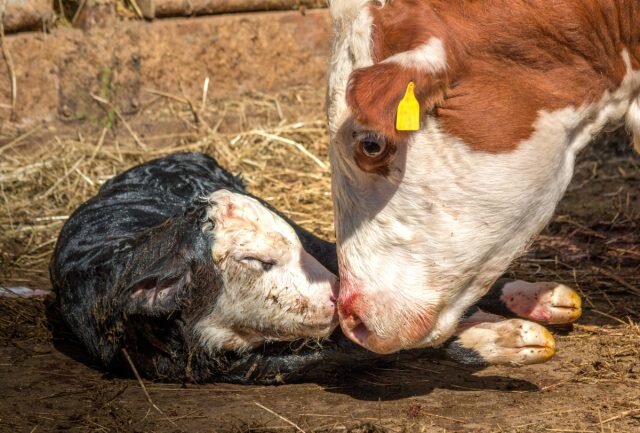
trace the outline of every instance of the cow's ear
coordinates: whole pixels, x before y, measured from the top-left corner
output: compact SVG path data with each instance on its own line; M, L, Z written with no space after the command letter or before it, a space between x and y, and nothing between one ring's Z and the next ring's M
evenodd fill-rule
M405 96L409 84L413 82L415 96L419 103L419 116L422 122L425 115L443 102L446 84L446 77L444 73L433 73L413 67L407 67L393 61L385 61L370 66L354 70L351 74L347 88L346 99L357 123L372 131L379 133L393 141L397 141L407 137L408 131L400 131L396 129L396 116L400 102Z
M178 310L180 306L180 299L184 298L191 282L192 274L186 262L174 256L170 258L162 258L155 263L147 270L137 277L127 290L128 296L127 313L132 314L139 314L153 316L167 313Z

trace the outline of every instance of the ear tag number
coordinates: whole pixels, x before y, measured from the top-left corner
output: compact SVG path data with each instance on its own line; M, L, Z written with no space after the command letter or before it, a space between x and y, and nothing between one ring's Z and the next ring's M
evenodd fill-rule
M404 95L398 106L396 120L396 129L399 131L416 131L420 129L420 105L414 94L414 82L409 82Z

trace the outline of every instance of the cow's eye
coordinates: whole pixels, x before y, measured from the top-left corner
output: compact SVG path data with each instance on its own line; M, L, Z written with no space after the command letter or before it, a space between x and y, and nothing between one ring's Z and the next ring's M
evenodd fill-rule
M372 173L386 177L389 173L389 167L396 152L397 148L395 144L384 137L372 131L365 131L354 134L354 146L353 157L356 164L359 168L365 172Z
M360 140L359 145L361 149L363 154L371 158L375 158L383 154L386 148L386 144L385 140L379 137L365 137Z
M244 264L248 267L257 270L261 270L267 272L271 270L276 263L274 260L263 259L251 256L247 256L240 259L240 262Z

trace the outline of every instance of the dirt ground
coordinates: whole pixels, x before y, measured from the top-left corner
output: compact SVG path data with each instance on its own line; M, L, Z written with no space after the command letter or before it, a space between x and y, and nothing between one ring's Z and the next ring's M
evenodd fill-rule
M220 384L172 384L144 382L157 411L147 400L139 382L133 377L115 377L99 370L69 338L53 336L43 300L0 298L0 433L67 431L90 432L360 432L640 432L640 155L634 154L623 131L603 138L580 155L574 179L551 224L536 240L527 254L512 265L508 275L532 281L554 280L573 286L583 294L585 315L572 328L556 329L558 354L547 364L517 368L494 367L474 371L440 359L400 355L394 363L371 369L350 366L316 382L267 387ZM239 91L237 96L210 100L207 105L197 109L179 97L157 95L124 125L111 110L104 110L104 119L63 123L2 133L0 146L0 285L48 289L47 265L56 236L69 212L93 193L106 178L135 163L176 150L200 150L216 156L226 167L245 176L251 191L269 200L304 226L329 239L333 233L322 84L318 81L270 92ZM271 60L254 66L265 70L272 67Z
M533 280L555 280L577 287L585 298L585 315L573 329L558 330L558 355L547 364L517 368L492 367L477 372L445 361L400 356L396 363L371 370L352 369L337 372L320 383L291 384L273 387L147 383L146 388L163 415L152 409L136 379L113 377L94 368L81 350L65 339L53 339L42 300L0 299L0 432L56 431L155 432L342 431L497 431L532 432L546 431L629 432L640 431L640 271L640 157L633 154L624 134L618 134L586 150L577 166L575 178L550 227L538 238L528 253L512 266L512 275ZM332 230L327 172L295 149L269 144L258 153L224 162L234 171L245 173L251 189L270 199L308 227L327 236ZM46 288L46 263L61 222L54 219L40 232L33 216L13 212L14 236L3 241L3 284ZM135 152L136 144L121 126L103 147L114 153L118 137L122 138L119 150L124 156L116 168L175 148L179 136L182 148L206 150L224 160L224 145L210 143L212 131L177 132L169 140L160 127L156 132L163 142L142 155ZM59 213L50 203L58 200L70 209L93 190L87 188L79 196L38 198L41 194L31 190L31 209L43 217ZM302 122L317 133L296 138L326 162L326 133L319 118ZM319 176L321 189L305 188L294 172L261 170L260 166L281 158L289 168L301 164L308 168L307 176ZM73 159L78 137L53 135L39 138L52 147L61 142L69 151L56 157ZM321 116L312 91L297 111L299 116ZM13 159L27 153L33 156L40 143L26 143L14 150ZM19 198L20 180L5 181L3 194ZM292 138L278 123L265 131ZM50 190L49 183L33 187ZM50 147L45 154L59 153ZM150 143L152 134L144 137Z

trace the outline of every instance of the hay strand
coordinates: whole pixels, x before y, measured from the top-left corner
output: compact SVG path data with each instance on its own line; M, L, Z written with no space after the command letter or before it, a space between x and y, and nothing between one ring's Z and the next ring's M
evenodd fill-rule
M262 409L275 416L279 418L288 424L292 426L298 431L301 433L306 433L304 430L295 423L283 416L279 414L265 406L257 402L254 402L254 404Z

